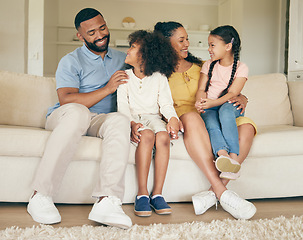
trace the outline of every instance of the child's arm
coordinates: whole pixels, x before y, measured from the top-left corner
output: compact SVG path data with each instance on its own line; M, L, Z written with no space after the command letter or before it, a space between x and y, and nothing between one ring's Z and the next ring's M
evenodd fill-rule
M128 92L128 83L125 84L121 85L120 85L117 90L117 107L118 112L119 112L127 116L130 120L130 122L132 118L130 110Z
M239 78L235 78L232 84L229 89L228 93L221 97L217 99L205 99L201 100L203 101L201 105L203 109L206 109L221 105L228 101L231 98L239 95L243 88L245 84L247 79L244 77L237 77Z
M207 94L206 94L205 90L208 79L208 76L206 74L202 73L200 73L200 77L198 85L198 89L196 93L196 101L195 106L198 112L204 113L204 110L202 106L202 99L206 99Z
M179 130L183 130L184 129L180 129L179 119L174 108L173 104L173 100L172 98L170 89L167 78L163 76L161 76L161 78L159 82L158 101L160 113L167 119L168 119L167 131L172 137L173 138L177 139Z
M139 128L144 126L140 123L136 123L136 122L132 120L128 98L128 91L127 84L123 84L125 85L120 85L117 91L117 98L118 112L119 112L125 115L130 118L131 132L131 140L136 143L139 143L140 141L141 134L138 131Z

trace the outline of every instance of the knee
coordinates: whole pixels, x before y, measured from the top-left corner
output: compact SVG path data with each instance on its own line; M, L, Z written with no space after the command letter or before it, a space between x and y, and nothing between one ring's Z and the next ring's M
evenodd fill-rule
M155 135L153 131L149 130L144 130L140 132L141 135L140 140L140 144L149 145L154 145L155 139Z
M84 134L87 130L90 124L91 118L91 114L88 108L83 105L75 103L71 103L66 105L66 111L64 115L62 117L62 121L64 121L68 122L67 127L67 128L74 129L78 129Z
M181 118L180 118L184 127L185 131L197 128L198 127L205 126L204 123L204 122L200 115L196 112L189 112L187 113L182 115Z
M159 132L156 135L156 149L159 145L160 146L168 147L170 143L170 138L168 133L163 131Z
M109 113L109 114L103 125L104 131L110 131L108 132L119 134L120 136L124 135L128 137L129 139L130 131L130 121L128 117L118 112L113 112L115 113Z
M129 128L130 122L129 118L125 115L121 113L117 112L113 112L115 113L110 113L111 115L110 121L115 125L117 124L125 126L128 126Z
M118 127L116 126L121 126L122 129L126 129L129 130L130 128L130 121L128 117L123 114L122 114L118 112L113 112L115 113L109 113L109 117L110 116L107 120L108 122L109 120L111 124L109 125L113 126Z
M253 125L249 123L247 123L239 126L238 127L239 142L252 142L253 139L255 135L255 129Z
M234 104L227 102L223 104L219 109L219 111L218 111L220 116L229 114L230 115L235 115L233 114L237 111L235 106L232 105Z

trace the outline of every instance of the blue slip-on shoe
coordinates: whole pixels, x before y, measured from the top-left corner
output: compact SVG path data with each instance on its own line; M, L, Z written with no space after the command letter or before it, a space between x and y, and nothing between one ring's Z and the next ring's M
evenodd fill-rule
M135 215L143 217L146 217L151 216L152 211L150 205L150 201L149 196L145 195L143 195L138 198L138 196L136 196L135 203L135 210L134 208Z
M170 206L167 204L162 195L156 195L156 197L150 196L150 204L153 209L154 209L157 214L171 214L172 210Z

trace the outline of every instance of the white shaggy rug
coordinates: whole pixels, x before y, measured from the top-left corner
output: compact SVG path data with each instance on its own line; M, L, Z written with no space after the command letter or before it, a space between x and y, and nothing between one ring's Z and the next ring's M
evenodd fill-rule
M241 220L234 220L228 219L221 221L215 220L210 223L197 222L178 224L155 224L147 226L134 225L133 227L127 230L117 229L119 228L101 226L95 227L87 225L69 228L63 227L54 227L45 225L35 226L31 228L22 229L17 227L13 227L0 231L0 239L3 240L55 240L59 239L74 240L96 240L103 239L109 240L113 239L126 240L130 239L139 240L152 239L150 240L162 239L166 240L205 239L254 239L258 240L263 239L303 239L303 216L288 218L282 216L274 219L253 220L249 221Z

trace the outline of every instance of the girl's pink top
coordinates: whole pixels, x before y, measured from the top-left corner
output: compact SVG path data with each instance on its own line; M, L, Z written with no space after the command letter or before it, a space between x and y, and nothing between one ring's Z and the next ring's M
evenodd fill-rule
M233 64L229 66L226 67L221 65L217 62L214 67L212 72L212 76L209 88L207 94L207 98L212 99L217 99L220 95L222 91L226 88L229 82L232 70L232 68ZM248 68L246 64L239 61L238 60L238 64L234 79L240 77L244 77L246 81L248 77ZM212 61L208 59L203 65L201 71L201 73L208 75L209 68Z

